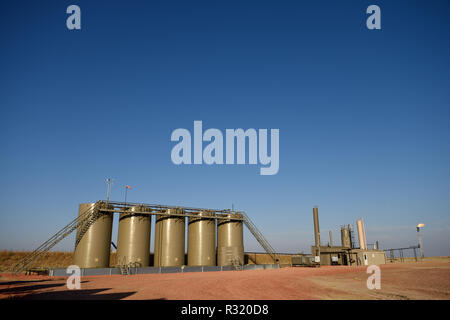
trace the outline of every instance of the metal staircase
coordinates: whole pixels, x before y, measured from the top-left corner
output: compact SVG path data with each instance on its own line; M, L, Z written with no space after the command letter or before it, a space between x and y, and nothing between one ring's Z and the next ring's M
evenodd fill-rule
M240 259L232 259L231 261L232 265L235 269L236 270L240 271L243 270L243 267L240 261L238 260Z
M21 272L26 271L31 268L33 263L37 261L43 254L47 252L58 243L70 234L75 230L80 227L78 234L77 235L76 244L77 246L82 236L87 231L89 227L100 215L98 208L100 203L98 201L93 207L89 208L83 212L76 218L49 239L46 241L35 250L26 256L15 265L14 265L12 269L13 273L17 274Z
M118 266L120 269L121 275L129 275L130 273L130 266L128 265L120 265Z
M256 226L250 219L245 212L239 212L243 215L244 219L244 222L247 227L259 243L270 256L273 259L274 263L278 264L279 263L279 259L274 249L273 248L258 229Z

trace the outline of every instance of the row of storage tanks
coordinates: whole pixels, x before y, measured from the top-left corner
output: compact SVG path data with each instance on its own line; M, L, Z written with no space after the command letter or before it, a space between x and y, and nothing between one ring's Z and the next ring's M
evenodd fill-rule
M156 215L154 254L154 267L162 267L181 266L185 265L185 241L186 219L188 223L188 235L187 266L222 266L231 265L237 262L243 264L244 259L243 236L243 227L242 220L235 220L243 217L238 213L231 213L226 215L226 219L217 219L217 225L214 211L201 211L194 217L175 216L184 213L183 209L177 208L171 208L166 211L166 215ZM141 267L150 266L150 250L152 215L141 213L153 211L149 208L140 205L132 207L123 208L119 218L119 224L116 263L118 265L133 265ZM77 229L77 239L81 237L76 243L74 255L74 264L82 268L96 268L109 267L113 217L113 211L102 211L102 208L114 209L114 207L101 202L100 209L101 216L86 230ZM95 203L80 204L79 216L89 210L94 210Z

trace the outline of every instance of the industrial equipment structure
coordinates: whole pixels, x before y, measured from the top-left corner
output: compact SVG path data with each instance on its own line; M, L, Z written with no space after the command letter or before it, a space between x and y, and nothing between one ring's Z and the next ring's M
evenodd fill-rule
M135 203L103 201L80 204L77 218L75 219L13 267L15 273L28 270L42 255L71 233L76 230L74 257L74 264L82 268L84 274L115 274L120 267L121 274L130 274L130 268L135 268L134 274L145 272L189 272L193 270L239 270L248 269L251 263L258 269L257 259L264 262L265 266L296 265L320 266L325 265L366 265L386 263L386 253L373 244L373 249L368 248L363 220L357 219L358 248L355 243L353 228L350 224L341 227L341 245L334 245L331 230L328 245L321 245L318 207L313 207L314 237L315 242L311 249L311 254L288 254L278 255L244 211L225 210ZM264 249L266 257L253 255L253 259L244 253L243 228L244 224ZM115 213L119 213L119 222L116 261L110 266L110 260L113 218ZM154 253L150 253L152 217L155 216Z
M405 258L405 250L406 252L411 251L413 251L413 255L416 262L418 261L418 258L417 254L416 249L419 249L420 252L420 245L416 245L418 246L412 246L400 248L395 248L385 249L384 251L390 255L386 258L391 262L393 262L397 260L397 258L400 262L404 262ZM396 250L398 253L397 257L395 254ZM423 259L422 255L419 258Z
M74 263L82 269L101 268L109 268L113 217L114 213L119 213L119 229L115 267L123 269L136 268L145 268L151 266L150 255L150 250L152 215L156 216L155 225L153 267L165 268L176 267L210 267L217 266L221 268L230 266L236 269L242 269L244 262L243 226L244 223L271 258L273 263L277 264L279 260L275 251L258 229L244 212L238 211L185 207L105 201L98 201L94 203L82 203L79 208L78 217L45 242L13 267L15 273L25 271L46 252L71 233L76 230L74 257ZM188 241L187 260L185 250L185 239L186 219L188 223Z
M114 212L120 212L116 266L146 267L150 265L150 235L152 215L155 215L154 258L153 267L208 266L240 266L244 265L243 222L244 218L241 213L215 210L145 205L133 205L122 203L100 203L80 204L80 216L87 209L100 211L102 215L84 231L82 224L78 229L75 250L75 264L82 268L110 268L109 262L112 224L112 216ZM188 220L188 242L187 261L185 261L185 241L186 219ZM216 249L216 220L219 220L217 224L217 252Z
M333 246L332 235L331 230L329 234L330 238L329 244L325 246L320 243L320 232L318 212L318 208L314 206L313 211L314 232L315 244L311 246L312 260L310 256L304 255L297 255L294 262L294 256L293 259L293 264L304 265L312 265L316 264L325 265L361 265L384 264L386 263L386 255L384 251L377 248L369 249L367 245L364 224L361 218L357 220L357 228L359 243L359 247L355 246L353 239L353 231L351 225L343 226L341 228L341 246Z

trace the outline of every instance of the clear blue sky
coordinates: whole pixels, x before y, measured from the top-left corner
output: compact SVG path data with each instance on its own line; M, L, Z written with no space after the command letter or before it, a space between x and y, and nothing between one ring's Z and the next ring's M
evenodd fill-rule
M247 212L277 250L284 252L309 252L313 240L312 207L318 204L323 242L327 243L327 230L335 230L334 241L339 241L338 228L361 217L365 219L368 242L378 240L383 248L416 245L415 224L424 222L423 236L426 255L450 255L450 26L448 1L123 1L6 1L0 3L0 128L1 132L0 185L0 249L34 249L76 216L79 204L106 198L105 177L115 178L112 193L113 200L124 200L124 185L132 185L128 201L220 208L236 207ZM171 161L171 132L178 127L192 130L193 120L202 120L204 128L280 128L280 170L276 176L261 176L257 165L175 166ZM70 32L66 27L66 7L71 4L80 5L82 13L82 30ZM381 6L382 30L370 31L365 26L367 5ZM245 250L262 250L247 232ZM56 246L57 250L73 250L73 236Z

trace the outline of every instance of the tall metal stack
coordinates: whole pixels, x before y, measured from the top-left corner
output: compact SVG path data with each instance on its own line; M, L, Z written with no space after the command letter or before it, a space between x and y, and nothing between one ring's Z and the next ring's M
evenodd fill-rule
M90 225L79 225L77 231L74 258L74 264L82 268L94 268L109 267L112 229L113 219L113 213L108 211L102 211L102 209L112 209L113 207L108 205L105 203L98 203L97 208L95 203L84 203L79 205L79 218L88 212L92 217ZM95 214L99 214L98 218Z
M228 219L218 220L217 234L218 232L217 241L217 266L224 266L236 264L244 264L243 232L243 225L242 220L235 220L238 219L242 219L244 215L237 213L231 213L227 215Z
M196 217L190 217L188 220L188 266L216 266L216 222L213 217L215 212L207 211L200 211Z
M144 267L149 266L150 254L151 215L144 212L151 212L151 209L141 206L132 206L134 207L124 209L126 210L120 214L119 221L118 242L116 260L116 265L126 265L133 264L136 266Z
M360 248L360 249L364 250L367 249L365 236L364 227L362 220L363 219L358 219L357 222L357 227L358 237Z
M156 220L155 235L154 262L154 266L166 267L171 266L181 266L185 264L185 217L181 216L176 216L176 214L183 214L183 210L178 208L171 208L167 210L166 214L157 216Z
M361 219L362 227L362 231L364 242L364 248L367 249L368 249L366 235L365 231L365 227L363 219Z
M315 251L317 251L313 254L320 259L320 230L319 226L318 209L317 207L314 207L313 210L314 229L315 243Z

